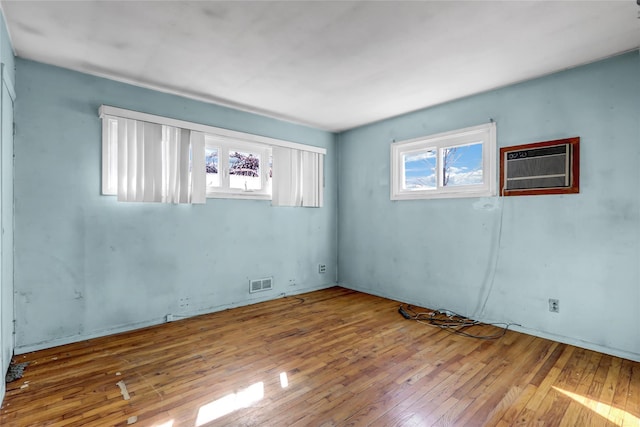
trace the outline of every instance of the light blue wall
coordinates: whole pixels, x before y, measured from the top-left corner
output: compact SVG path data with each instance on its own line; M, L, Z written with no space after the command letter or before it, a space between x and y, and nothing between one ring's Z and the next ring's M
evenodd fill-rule
M447 308L482 320L518 322L522 331L640 360L637 313L640 308L640 83L640 56L637 52L341 133L338 144L330 133L23 60L17 60L17 85L15 161L15 280L18 353L163 321L164 315L203 312L328 286L334 283L339 252L341 285L433 308ZM272 208L268 202L210 199L205 206L184 206L117 203L113 197L100 196L100 123L96 110L103 103L327 148L325 208L319 209ZM490 117L497 121L499 147L574 136L581 136L581 191L580 195L390 202L389 197L389 142L485 123ZM273 275L277 289L266 294L249 295L247 279ZM548 313L547 298L560 299L560 314ZM317 263L327 263L326 275L317 273Z
M191 314L205 312L334 285L337 277L337 184L335 135L327 132L128 85L17 58L17 74L15 196L15 271L17 330L17 353L164 321L165 314ZM101 104L109 105L327 148L324 208L272 208L269 201L208 199L206 205L177 205L118 203L114 197L100 196L101 160L101 125L97 111ZM275 290L249 295L249 278L273 276ZM328 265L326 274L318 274L319 262Z
M15 95L14 84L15 80L14 61L13 51L3 16L0 16L0 61L2 65L2 75L0 81L0 187L1 191L0 204L0 224L2 231L0 236L0 371L4 377L13 355L14 346L13 327L14 312L13 301L14 288L13 279L13 138L13 103ZM0 381L0 402L2 402L6 387L4 381Z
M640 360L639 310L640 306L640 58L637 51L611 59L398 117L339 134L339 281L343 286L432 308L445 308L483 320L520 323L522 331ZM488 122L490 117L497 121L498 147L576 136L581 137L581 189L578 195L451 199L391 202L389 195L389 149L392 139L398 141ZM548 298L560 299L560 314L548 312Z

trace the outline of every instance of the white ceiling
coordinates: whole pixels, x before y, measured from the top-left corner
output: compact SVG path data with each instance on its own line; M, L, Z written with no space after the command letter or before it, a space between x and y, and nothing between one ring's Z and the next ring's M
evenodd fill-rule
M334 131L343 130L611 56L640 47L640 8L635 0L583 1L331 1L257 1L15 1L1 0L16 56L221 104Z

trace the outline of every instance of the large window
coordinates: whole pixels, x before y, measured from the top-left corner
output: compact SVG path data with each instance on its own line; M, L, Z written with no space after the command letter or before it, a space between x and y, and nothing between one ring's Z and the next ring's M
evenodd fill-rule
M496 133L495 122L487 124L415 139L393 143L391 147L391 200L397 200L455 197L478 197L495 195L495 167Z
M204 203L206 198L244 198L272 200L274 206L322 207L323 203L323 159L326 150L318 147L184 121L104 105L99 108L103 124L102 194L117 195L119 201L182 203ZM278 155L278 167L273 167L275 150Z

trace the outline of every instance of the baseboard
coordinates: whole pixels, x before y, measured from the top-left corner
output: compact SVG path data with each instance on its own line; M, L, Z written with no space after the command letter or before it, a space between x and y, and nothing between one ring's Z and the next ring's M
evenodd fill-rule
M594 343L565 336L528 328L521 326L510 326L509 329L529 335L547 339L558 342L622 358L637 362L640 362L640 354L620 349L608 347ZM392 296L384 292L380 292L369 289L339 283L338 285L345 288L389 299L405 303L414 304L423 307L428 307L427 303L423 301L410 301L396 298L398 296ZM492 323L496 321L495 319L481 319L475 319L476 320L487 323Z
M143 322L140 322L117 326L112 328L94 331L89 333L73 335L26 345L17 345L14 350L14 354L18 355L40 350L56 347L77 342L94 338L97 338L143 328L160 324L165 322L165 318L162 317Z
M622 358L637 362L640 362L640 354L620 349L604 346L590 342L576 339L564 336L531 329L519 326L513 326L509 329L519 332L531 335L574 346Z
M88 333L75 335L24 345L19 345L15 347L14 352L17 355L73 343L90 339L97 338L157 325L168 322L166 315L161 317L142 322L120 325L110 328L95 331ZM175 313L171 313L174 320L178 320L216 312L238 307L245 306L298 294L311 292L336 286L336 282L322 285L307 287L293 287L287 292L281 292L275 295L267 295L221 305L209 307L195 311Z

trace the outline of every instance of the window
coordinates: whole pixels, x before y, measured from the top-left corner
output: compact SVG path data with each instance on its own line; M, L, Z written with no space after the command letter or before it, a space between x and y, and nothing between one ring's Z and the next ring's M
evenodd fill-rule
M102 179L102 193L106 195L118 195L118 201L160 201L174 203L193 200L194 189L198 188L197 202L204 203L205 188L207 198L246 198L272 200L272 187L275 194L271 203L275 206L294 206L321 207L323 198L323 158L327 151L322 148L189 122L104 105L99 108L103 124ZM273 173L273 149L281 153L300 153L289 157L299 158L299 162L280 162L279 173ZM160 197L152 199L146 195L160 192ZM168 196L164 195L165 186L172 191ZM167 158L173 163L165 165ZM176 156L169 155L175 151Z
M391 144L391 200L464 197L479 197L495 195L495 170L496 128L495 123L491 123Z
M222 138L207 134L205 140L206 187L207 197L217 197L254 198L271 199L271 180L272 174L270 162L272 147L264 145L247 143L226 138Z

